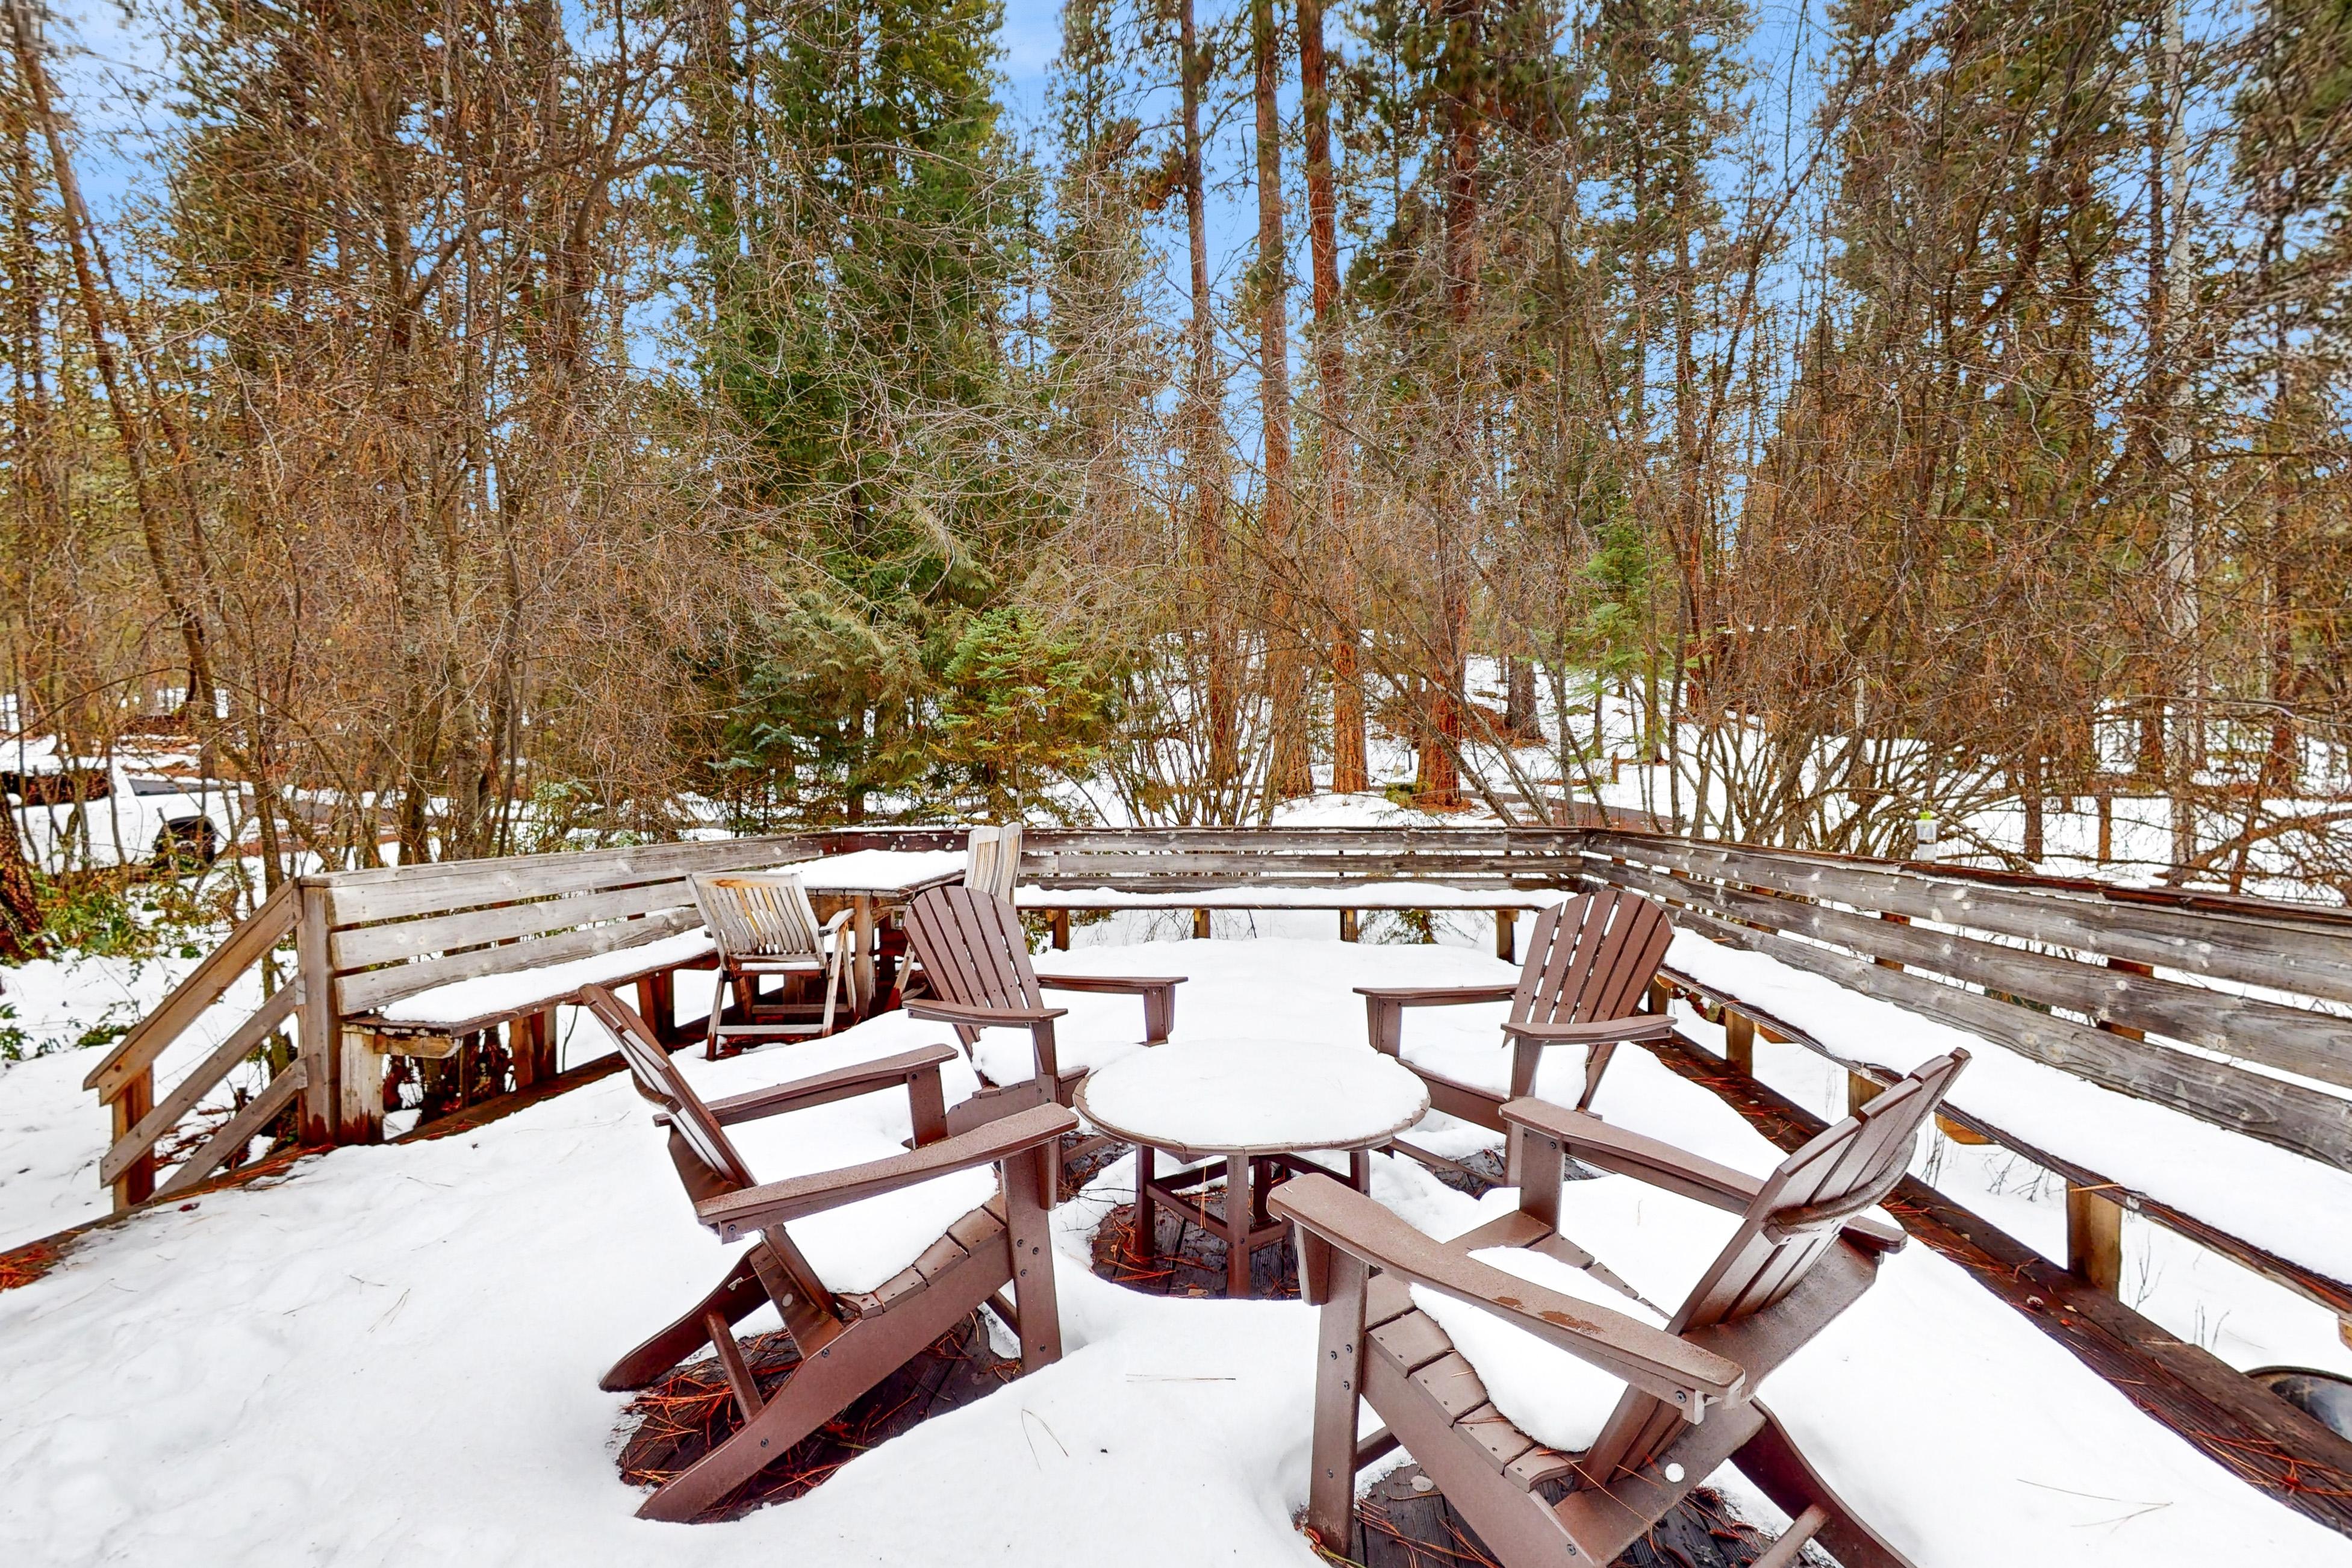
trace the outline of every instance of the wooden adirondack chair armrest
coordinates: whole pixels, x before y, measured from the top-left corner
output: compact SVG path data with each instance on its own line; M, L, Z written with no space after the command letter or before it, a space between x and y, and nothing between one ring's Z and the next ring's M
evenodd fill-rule
M1076 1115L1066 1107L1048 1104L1016 1112L905 1153L843 1168L748 1188L697 1204L698 1218L730 1242L764 1228L921 1183L971 1166L998 1163L1028 1151L1048 1147L1078 1125Z
M1040 987L1070 992L1125 994L1144 994L1185 983L1188 977L1144 977L1082 975L1056 975L1039 973L1036 977Z
M1500 1109L1503 1121L1559 1140L1563 1149L1586 1164L1629 1176L1719 1208L1744 1212L1762 1186L1760 1181L1664 1142L1611 1125L1593 1115L1530 1098L1509 1100Z
M1356 992L1366 999L1368 1033L1372 1048L1391 1056L1402 1055L1402 1008L1433 1006L1511 1000L1517 990L1516 983L1497 983L1482 985L1445 987L1356 987Z
M927 998L907 1002L905 1011L913 1018L975 1027L1025 1027L1066 1017L1067 1009L975 1006Z
M1370 1001L1399 1007L1444 1005L1510 1000L1516 993L1517 982L1500 982L1488 984L1448 987L1355 987L1356 993Z
M1175 987L1187 980L1182 976L1139 976L1041 975L1036 976L1041 987L1079 993L1130 994L1142 998L1147 1045L1164 1042L1172 1029Z
M1868 1252L1884 1255L1899 1251L1909 1243L1909 1236L1901 1226L1867 1214L1861 1214L1845 1219L1841 1228L1843 1238Z
M1745 1396L1747 1373L1738 1363L1620 1312L1540 1286L1473 1258L1466 1250L1436 1242L1377 1202L1327 1175L1296 1178L1275 1189L1268 1208L1368 1264L1486 1310L1674 1406L1690 1422L1702 1420L1706 1404Z
M1666 1038L1672 1033L1673 1020L1665 1015L1636 1015L1622 1018L1565 1023L1507 1022L1502 1026L1507 1035L1545 1045L1566 1044L1612 1044Z
M927 1075L937 1076L941 1066L959 1055L951 1047L937 1045L829 1071L711 1101L708 1108L721 1125L728 1125L899 1087Z

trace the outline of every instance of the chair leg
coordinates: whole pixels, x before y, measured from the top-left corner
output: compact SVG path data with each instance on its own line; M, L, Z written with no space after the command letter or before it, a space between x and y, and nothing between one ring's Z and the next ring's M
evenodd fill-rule
M1618 1047L1614 1042L1591 1047L1588 1057L1583 1088L1576 1107L1580 1110L1590 1110L1603 1075Z
M837 944L827 960L824 981L824 991L822 1019L819 1031L820 1037L828 1037L833 1032L836 993L839 988L840 963Z
M717 1060L719 1056L721 1022L729 999L738 994L740 985L733 970L723 968L715 987L707 1024L705 1053L707 1060Z
M758 1412L728 1439L659 1488L639 1508L638 1518L684 1522L718 1503L985 1302L1003 1276L977 1255L887 1310L853 1321L818 1345L803 1340L803 1355ZM1018 1301L1025 1343L1043 1331L1053 1331L1058 1351L1058 1329L1049 1297Z
M1319 1340L1311 1445L1307 1524L1327 1552L1352 1558L1358 1412L1361 1394L1367 1269L1361 1259L1313 1237L1307 1245L1323 1248L1317 1273L1326 1293L1319 1312Z
M1059 1174L1055 1151L1050 1146L1008 1157L1000 1166L1012 1269L1012 1284L1024 1374L1056 1362L1063 1352L1048 1212Z
M1136 1147L1137 1174L1137 1191L1134 1249L1139 1260L1147 1263L1156 1257L1156 1206L1151 1190L1156 1175L1156 1152L1150 1146L1139 1144Z
M759 1412L724 1442L656 1489L637 1510L640 1519L688 1522L721 1500L838 1414L840 1410L896 1367L878 1363L882 1358L861 1354L860 1325L854 1325L832 1342L825 1356L803 1360Z
M604 1376L599 1386L611 1393L643 1388L663 1376L710 1341L707 1320L713 1314L731 1326L770 1299L756 1272L751 1253L745 1253L721 1284L673 1322L623 1356Z

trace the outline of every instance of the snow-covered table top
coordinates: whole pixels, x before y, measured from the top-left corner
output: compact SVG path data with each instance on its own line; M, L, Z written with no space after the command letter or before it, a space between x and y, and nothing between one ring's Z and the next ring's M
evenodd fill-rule
M1363 1046L1276 1039L1215 1038L1179 1041L1140 1050L1092 1073L1077 1089L1077 1107L1089 1121L1116 1135L1181 1156L1369 1148L1421 1121L1430 1103L1423 1082L1399 1061Z
M1391 881L1359 884L1333 882L1318 885L1228 884L1178 891L1152 892L1122 890L1108 887L1080 889L1021 886L1014 901L1022 909L1246 908L1251 909L1543 909L1574 896L1572 889L1547 888L1466 888L1432 882Z
M806 890L840 895L908 896L933 884L962 877L968 858L963 850L915 851L862 850L801 862L781 868L798 873Z

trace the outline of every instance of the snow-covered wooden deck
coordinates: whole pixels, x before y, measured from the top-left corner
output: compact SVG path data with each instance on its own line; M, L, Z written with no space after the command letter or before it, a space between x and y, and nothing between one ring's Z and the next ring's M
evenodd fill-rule
M1292 1520L1304 1501L1315 1315L1296 1301L1170 1298L1105 1281L1091 1268L1096 1230L1132 1191L1123 1160L1056 1212L1057 1279L1067 1352L1062 1363L881 1444L798 1500L708 1528L644 1524L615 1465L626 1398L595 1386L611 1358L698 1293L718 1270L718 1245L692 1221L643 1100L608 1077L449 1138L335 1150L279 1177L142 1211L86 1235L42 1278L0 1296L0 1559L15 1563L501 1562L1143 1563L1312 1563ZM2167 1429L1937 1249L1916 1245L1888 1261L1876 1289L1767 1384L1762 1395L1839 1484L1921 1564L2352 1563L2352 1543L2254 1489ZM1465 984L1509 977L1510 967L1470 948L1280 939L1154 943L1146 963L1115 944L1080 948L1056 967L1185 973L1177 1035L1362 1041L1359 984ZM1754 1173L1780 1156L1755 1120L1643 1051L1621 1051L1596 1107L1612 1121ZM902 1103L847 1101L745 1131L746 1151L764 1177L821 1168L902 1129ZM683 1066L709 1096L941 1038L939 1029L888 1014L830 1041ZM1432 1235L1458 1235L1493 1210L1404 1161L1376 1159L1373 1194ZM1634 1259L1661 1242L1633 1188L1584 1183L1594 1252ZM1415 1018L1417 1048L1501 1069L1496 1005ZM1131 999L1076 996L1063 1035L1084 1053L1133 1037ZM2254 1292L2258 1280L2216 1309L2244 1310L2282 1351L2326 1327ZM1781 1522L1763 1498L1728 1470L1717 1479L1732 1510L1769 1531ZM1770 1071L1799 1098L1843 1090L1793 1051ZM846 1210L803 1242L851 1255L874 1242ZM2029 1231L2042 1215L1987 1177L1986 1210ZM1932 1142L1945 1187L1982 1152ZM978 1055L1000 1077L1018 1054L985 1039ZM1484 1136L1457 1125L1448 1148L1467 1153Z

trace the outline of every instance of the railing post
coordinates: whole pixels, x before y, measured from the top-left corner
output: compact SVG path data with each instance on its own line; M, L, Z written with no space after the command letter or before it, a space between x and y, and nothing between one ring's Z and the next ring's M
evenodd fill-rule
M2068 1271L2081 1281L2111 1297L2119 1295L2122 1268L2121 1236L2122 1206L2095 1190L2069 1182L2066 1193Z
M1496 926L1496 952L1497 958L1507 962L1516 962L1516 922L1517 911L1514 910L1496 909L1494 912Z
M1754 1077L1754 1053L1755 1027L1752 1018L1727 1006L1724 1011L1724 1022L1727 1062L1731 1068L1748 1077Z
M110 1103L112 1131L111 1142L118 1142L154 1108L153 1076L152 1067L138 1073ZM156 1162L152 1145L112 1183L112 1207L119 1214L152 1197L156 1184Z
M1871 1101L1885 1091L1884 1086L1861 1074L1849 1072L1847 1076L1848 1089L1848 1110L1850 1115L1858 1113Z
M1339 940L1345 942L1357 942L1360 936L1360 911L1350 909L1344 909L1339 911Z
M304 986L299 1010L299 1045L307 1072L300 1110L301 1140L314 1145L335 1142L337 1091L341 1047L339 1020L335 1017L329 947L329 889L321 879L303 878L299 885L296 936L298 967Z

